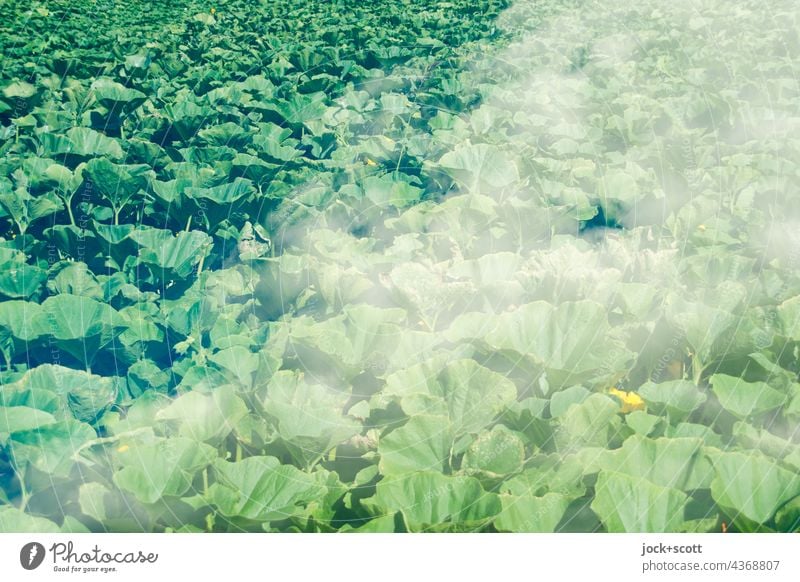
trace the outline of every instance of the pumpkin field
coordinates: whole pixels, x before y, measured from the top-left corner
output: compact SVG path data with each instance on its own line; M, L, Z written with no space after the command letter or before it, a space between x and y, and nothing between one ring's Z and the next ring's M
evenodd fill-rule
M603 0L3 0L0 8L0 532L800 532L800 12L792 1L646 0L632 3Z

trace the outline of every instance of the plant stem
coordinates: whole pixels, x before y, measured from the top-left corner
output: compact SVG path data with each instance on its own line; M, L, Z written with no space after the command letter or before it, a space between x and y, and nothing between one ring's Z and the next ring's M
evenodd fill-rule
M30 499L30 495L27 490L24 484L24 477L17 472L17 476L20 484L21 498L19 510L24 512Z
M67 210L70 221L70 224L75 228L76 224L73 212L71 208L71 202L72 196L69 197L65 197L64 202L65 200L65 205Z

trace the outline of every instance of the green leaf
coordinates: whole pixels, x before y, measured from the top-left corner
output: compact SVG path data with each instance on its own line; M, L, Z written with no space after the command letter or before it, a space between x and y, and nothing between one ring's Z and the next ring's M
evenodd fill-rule
M97 437L96 431L86 424L72 420L68 420L23 432L13 434L8 444L10 453L9 455L16 467L35 466L40 472L65 478L69 476L74 464L73 457L79 447Z
M715 471L715 477L711 484L711 494L717 503L731 512L730 517L735 520L738 513L758 523L766 523L784 503L800 495L800 475L781 467L778 462L760 453L726 452L713 452L709 455Z
M144 503L152 504L167 496L182 496L190 490L195 474L210 464L218 454L212 446L181 437L171 437L167 439L160 439L153 442L143 442L131 445L129 449L117 455L123 467L113 474L114 483L122 489L131 493L138 499Z
M620 405L610 398L601 394L593 394L579 404L573 404L560 418L560 427L557 438L565 440L565 445L571 449L587 446L596 446L607 447L611 439L618 433L621 423L618 413L620 409Z
M237 396L231 386L220 386L208 394L197 392L190 392L179 397L170 405L156 414L155 421L169 421L177 423L179 427L178 434L196 441L217 445L231 432L238 422L248 414L248 409L243 400Z
M535 367L545 369L550 386L557 389L623 369L632 356L622 345L607 336L608 329L607 310L599 304L592 301L565 302L556 307L542 300L519 307L514 311L495 315L471 313L458 317L446 333L449 340L455 342L466 340L474 341L489 351L500 352L513 366L521 366L527 359Z
M414 416L403 426L391 432L379 440L378 451L381 457L379 466L382 474L387 475L400 474L423 470L434 470L443 471L448 463L453 439L451 425L446 417L419 414Z
M480 434L467 450L465 454L462 466L467 473L478 473L493 478L511 474L519 471L522 467L525 455L524 443L516 433L501 425L497 425L490 430Z
M650 439L638 435L634 435L625 440L621 448L607 453L598 460L603 469L641 479L646 479L657 485L682 490L700 489L709 487L711 476L711 466L702 453L702 440L693 438L666 438Z
M31 84L24 81L16 81L5 86L2 90L3 95L7 98L12 99L27 99L34 96L36 93L36 88Z
M324 496L327 488L322 486L311 476L290 465L282 465L275 457L250 457L236 463L232 463L218 459L213 466L216 482L209 488L208 499L224 515L230 517L240 517L260 521L267 521L285 519L300 512L303 507Z
M707 400L707 396L696 386L691 382L683 380L675 380L659 383L647 382L638 389L639 394L653 411L661 414L665 412L670 415L670 418L678 422L686 419L695 410Z
M10 298L18 298L23 299L28 298L35 294L47 277L47 273L43 270L37 267L25 264L15 265L6 265L0 273L0 294Z
M755 415L777 408L787 402L787 396L771 387L766 382L746 382L740 378L716 373L709 378L714 393L724 408L736 416L743 419Z
M44 154L50 157L69 155L75 155L87 158L105 156L115 159L121 159L125 156L122 148L116 140L94 130L83 127L73 127L67 131L65 136L47 133L42 134L42 141L44 148Z
M485 367L472 360L463 359L451 362L442 367L438 359L416 365L388 376L382 397L398 397L403 410L409 415L424 413L446 414L449 418L456 436L469 433L476 433L487 426L504 408L517 398L517 390L514 384L504 376Z
M82 297L66 294L62 294L47 298L42 304L42 312L36 321L37 329L53 338L54 344L72 355L79 360L88 364L92 362L98 351L108 344L127 327L126 323L116 310L106 304L87 297Z
M110 204L115 214L115 225L118 213L138 194L147 188L148 183L156 177L149 165L128 165L116 164L104 158L94 158L87 163L84 170L85 177L91 181L91 188L97 190Z
M677 531L684 521L684 510L689 498L682 492L673 488L656 485L640 477L605 471L601 471L595 486L595 497L591 505L592 510L596 513L609 532L628 532L633 533L654 532L661 533Z
M159 280L165 282L184 279L190 276L197 266L210 252L213 242L210 236L200 231L181 232L174 236L170 235L169 231L156 231L164 235L149 232L156 229L150 229L144 232L136 231L130 236L141 245L139 252L139 262L152 268Z
M9 435L20 432L43 429L46 426L55 423L56 419L50 414L43 411L28 407L22 406L4 407L0 408L0 443L4 443L8 439Z
M494 521L495 526L499 531L550 533L554 532L565 513L571 500L567 496L557 493L548 493L540 497L529 495L516 496L512 495L500 495L503 511Z
M102 105L107 108L112 109L120 104L124 105L125 110L131 111L139 107L146 99L146 95L138 90L128 88L121 84L110 79L100 78L92 82L91 89L95 98Z
M498 190L509 186L519 180L519 173L513 157L495 146L484 144L472 145L467 143L442 156L436 165L460 184L473 192L478 193L494 194Z
M470 477L445 476L437 472L421 472L384 479L377 484L375 497L368 499L381 513L401 511L410 531L438 530L449 527L458 531L476 530L502 511L501 499L495 494L484 491L478 480Z
M267 396L264 402L264 410L277 421L278 432L297 458L306 464L319 459L333 447L347 440L360 432L360 424L351 418L344 416L343 410L350 397L349 393L335 390L319 384L311 384L306 381L303 373L282 370L274 374L267 387Z
M58 525L47 519L30 515L14 507L6 506L0 506L0 532L7 533L34 533L38 534L49 533L59 533L60 529Z

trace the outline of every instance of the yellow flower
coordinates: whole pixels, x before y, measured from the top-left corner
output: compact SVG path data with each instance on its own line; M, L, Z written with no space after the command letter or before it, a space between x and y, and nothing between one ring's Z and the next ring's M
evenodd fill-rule
M642 398L636 392L627 392L613 387L609 389L609 394L618 398L622 403L622 407L621 411L623 414L638 410L642 410L645 408L645 404Z
M122 453L128 451L130 447L128 446L130 445L120 445L122 446L118 447L117 452Z
M211 8L210 10L210 14L213 15L216 13L216 9L215 8Z
M366 160L366 164L370 166L377 166L378 164L374 161L371 159L367 158Z

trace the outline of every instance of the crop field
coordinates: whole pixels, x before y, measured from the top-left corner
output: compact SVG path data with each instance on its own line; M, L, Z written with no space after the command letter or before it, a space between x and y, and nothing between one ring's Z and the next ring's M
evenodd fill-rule
M0 532L800 532L800 12L790 0L448 0L1 0L0 5Z

